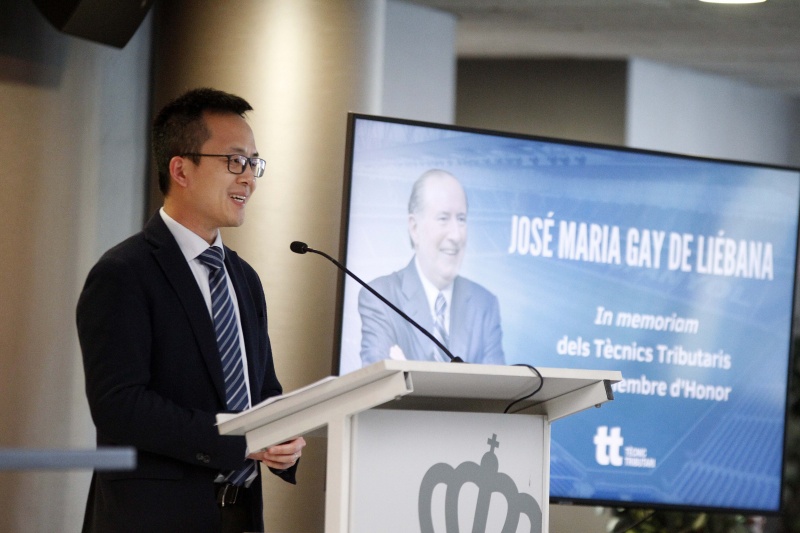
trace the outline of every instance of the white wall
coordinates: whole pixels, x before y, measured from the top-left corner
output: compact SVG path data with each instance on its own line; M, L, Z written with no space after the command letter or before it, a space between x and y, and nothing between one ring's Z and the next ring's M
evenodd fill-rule
M456 56L455 52L456 18L448 13L400 1L392 0L387 3L382 76L382 97L380 115L442 123L453 123L455 114Z
M5 1L0 31L0 185L5 193L0 198L0 356L0 448L95 448L94 433L83 390L83 376L74 318L76 301L89 268L106 248L137 230L142 222L147 145L147 110L149 94L150 22L146 22L123 51L57 33L28 0ZM79 531L88 487L90 472L0 472L0 532Z
M781 165L800 166L800 100L722 77L638 59L629 62L626 143L632 147L719 158Z

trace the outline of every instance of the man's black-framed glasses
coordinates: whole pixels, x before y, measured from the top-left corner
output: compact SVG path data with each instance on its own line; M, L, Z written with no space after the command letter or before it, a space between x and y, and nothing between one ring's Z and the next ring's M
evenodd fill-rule
M226 157L228 162L227 167L229 172L236 175L243 174L248 164L253 172L254 177L258 178L264 175L266 164L266 160L255 157L249 157L239 154L215 154L193 153L183 153L182 157L190 156L199 157Z

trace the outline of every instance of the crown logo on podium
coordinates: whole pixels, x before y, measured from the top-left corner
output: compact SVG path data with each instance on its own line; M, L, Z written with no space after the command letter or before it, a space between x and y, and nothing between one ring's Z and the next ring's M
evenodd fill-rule
M473 462L464 462L455 468L445 463L437 463L428 470L423 478L419 491L418 508L421 533L434 533L432 506L434 489L441 484L446 485L445 502L445 524L447 533L459 533L459 495L463 486L467 484L475 484L479 489L471 532L486 532L487 523L492 495L497 493L503 496L507 503L507 513L502 532L516 532L521 516L527 516L531 524L531 533L541 533L542 512L536 500L529 494L520 492L511 477L499 471L499 461L494 451L501 446L495 433L487 442L491 449L483 455L480 465Z

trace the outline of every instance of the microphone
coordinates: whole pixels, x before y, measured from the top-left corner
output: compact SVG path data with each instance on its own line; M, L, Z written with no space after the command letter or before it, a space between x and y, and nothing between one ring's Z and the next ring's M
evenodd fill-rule
M334 258L323 252L310 248L306 243L298 241L293 241L290 245L290 250L295 253L302 254L309 252L323 256L356 281L371 293L388 306L435 343L450 360L455 363L464 363L463 359L452 354L439 340L391 302L376 291Z

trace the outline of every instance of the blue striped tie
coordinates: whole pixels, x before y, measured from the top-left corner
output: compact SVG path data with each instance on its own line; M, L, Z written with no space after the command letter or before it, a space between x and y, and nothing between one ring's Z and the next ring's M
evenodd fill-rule
M239 412L249 407L248 397L242 360L237 319L227 283L226 272L224 268L222 248L211 246L197 257L209 270L209 281L212 317L216 332L217 342L222 364L226 394L227 409L232 412ZM249 459L242 469L227 473L225 481L236 485L242 485L256 469L256 463Z
M445 313L447 305L445 298L442 292L439 292L434 304L435 318L435 329L436 337L448 348L448 334L445 325ZM447 361L440 349L436 349L436 353L442 361Z

